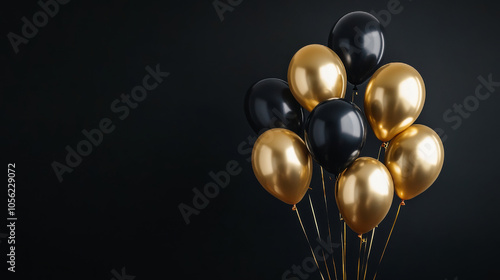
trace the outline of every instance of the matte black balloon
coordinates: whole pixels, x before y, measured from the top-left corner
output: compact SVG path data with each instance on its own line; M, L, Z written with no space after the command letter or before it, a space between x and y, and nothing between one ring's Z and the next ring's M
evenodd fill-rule
M362 112L354 103L341 99L330 99L317 105L308 117L305 127L306 131L306 143L309 150L314 159L324 168L331 173L338 174L350 165L359 155L365 143L367 124Z
M303 135L304 117L302 108L295 99L290 90L286 81L274 78L269 78L260 81L251 86L247 92L245 99L245 113L248 121L254 131L259 134L270 128L285 128L290 130L299 135Z
M328 45L341 59L346 69L348 81L354 85L358 85L364 82L374 73L382 58L384 50L384 42L383 27L376 17L368 13L360 11L356 11L347 14L338 20L332 29L329 36Z

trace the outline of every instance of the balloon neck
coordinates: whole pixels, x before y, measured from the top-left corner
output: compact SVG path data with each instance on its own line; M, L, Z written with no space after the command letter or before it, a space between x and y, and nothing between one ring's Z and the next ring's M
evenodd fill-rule
M355 91L359 90L358 89L356 85L355 85L353 89Z
M292 208L293 211L296 211L297 209L296 205L294 204Z
M362 234L358 234L358 238L362 239Z
M404 200L402 200L400 204L402 206L406 205L405 204Z

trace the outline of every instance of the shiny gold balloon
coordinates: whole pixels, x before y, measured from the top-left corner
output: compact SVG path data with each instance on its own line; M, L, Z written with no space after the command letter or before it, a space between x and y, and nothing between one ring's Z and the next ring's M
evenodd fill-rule
M263 133L257 140L254 145L252 153L252 164L253 170L260 184L270 193L277 198L286 203L293 205L299 202L303 197L307 191L312 177L312 158L307 149L303 140L293 132L286 129L278 128L274 128Z
M388 141L414 123L421 112L425 101L425 87L423 79L417 71L412 67L403 63L390 63L383 66L376 71L371 78L367 86L364 101L364 108L366 117L378 139L384 142Z
M432 185L437 178L442 168L444 160L444 148L441 140L435 131L424 125L415 124L410 127L392 139L385 154L385 163L393 178L396 193L401 199L406 200L413 198L423 192Z
M317 104L325 100L333 98L344 98L346 89L347 81L346 70L341 60L335 52L325 46L316 44L312 44L301 48L293 57L289 65L288 72L288 79L290 90L298 102L308 111L312 111Z
M383 164L377 160L369 157L362 157L357 159L345 170L341 174L336 182L335 191L336 200L339 210L347 224L352 230L359 234L367 233L381 222L387 214L391 206L394 193L393 181L389 172Z

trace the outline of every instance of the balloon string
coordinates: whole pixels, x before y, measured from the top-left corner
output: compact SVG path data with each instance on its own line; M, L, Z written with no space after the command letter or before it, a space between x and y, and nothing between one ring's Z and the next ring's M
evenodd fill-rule
M340 213L339 214L340 228L341 246L342 264L342 279L344 280L344 261L344 248L343 235L343 231L342 226L343 228L342 221L343 219Z
M339 218L341 229L340 231L342 255L342 279L345 280L346 280L346 264L345 260L346 254L346 241L345 243L346 226L344 220L340 212L339 214ZM336 175L335 178L336 182L338 180L339 176L340 175ZM342 227L343 225L343 229L342 231Z
M384 144L383 142L379 148L377 159L378 160L379 160L381 152L381 150L382 148L387 149L388 145L388 142L384 142Z
M345 280L347 279L346 274L346 255L347 249L346 244L347 246L346 239L346 224L342 217L343 225L343 257L342 255L343 261L343 280Z
M313 258L321 276L322 280L325 280L321 271L319 268L319 264L318 263L315 255L311 245L305 229L303 224L298 210L295 204L292 209L296 212L298 219L304 234L307 241Z
M396 223L396 221L397 221L401 206L404 205L405 205L404 200L399 204L395 219L394 220L393 224L386 242L381 256L377 268L379 267L381 263L387 247L391 236ZM376 271L373 280L375 280L375 279L377 275L377 270Z
M360 268L361 255L363 244L363 242L362 235L360 235L358 236L360 240L359 247L358 261L357 272L357 280L359 280Z
M367 256L365 265L364 274L363 280L367 279L366 278L367 271L369 260L370 255L372 247L374 237L375 229L376 228L373 228L372 233L372 234L368 251L368 255Z
M360 280L363 275L365 270L367 256L366 255L368 243L366 238L365 238L362 240L364 245L363 250L361 261L361 269L359 273L359 279L360 277Z
M308 194L308 196L314 220L318 237L318 240L322 241L321 238L321 237L315 213L311 198L310 194ZM323 258L327 273L329 280L331 280L331 279L325 256L323 249L322 250Z
M324 178L324 174L323 169L324 168L320 167L321 171L322 182L325 206L327 220L328 230L328 238L330 239L330 243L332 239L331 233L331 230L329 220L329 216L327 200L325 185ZM333 255L333 245L332 242L330 247L332 252L332 259L335 277L336 280L337 280L337 273L335 259Z

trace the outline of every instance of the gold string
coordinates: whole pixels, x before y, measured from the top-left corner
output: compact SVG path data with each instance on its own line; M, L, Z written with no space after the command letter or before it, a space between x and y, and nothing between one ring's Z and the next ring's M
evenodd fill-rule
M308 196L314 220L318 237L318 238L321 242L321 237L319 229L317 222L317 221L314 209L310 195L309 193ZM323 258L327 273L329 280L331 280L331 279L325 256L323 249L322 250Z
M359 272L359 274L360 280L364 273L364 269L366 264L366 260L367 256L366 257L367 247L368 245L367 238L363 238L362 241L364 246L363 247L363 253L361 255L361 268Z
M320 269L315 255L311 245L305 229L302 222L299 212L295 204L292 209L296 212L299 222L302 228L304 234L307 241L312 255L317 267L319 272L322 279L322 280L326 280L325 279Z
M341 225L341 231L340 229L341 234L341 238L342 256L342 279L345 280L346 280L346 263L345 259L346 255L346 244L345 239L346 227L345 222L340 212L339 213L339 218ZM335 177L336 182L338 180L340 175L338 173ZM342 224L343 226L343 232L342 229Z
M388 244L398 217L400 210L401 206L404 205L405 205L403 200L399 205L398 208L396 216L394 220L393 224L386 242L381 256L377 268L379 267L381 263L386 250ZM376 271L373 280L375 280L375 279L377 275L377 270Z
M347 246L346 239L346 224L344 220L343 221L343 237L344 235L343 242L343 280L345 280L347 279L346 275L346 255L347 249L346 244Z
M344 280L344 261L344 249L343 234L342 225L343 219L341 214L339 212L340 229L341 246L342 264L342 280Z
M388 142L384 142L384 144L383 142L379 148L377 159L378 160L379 160L381 152L381 150L382 148L387 149L388 145Z
M342 279L344 280L344 274L345 276L344 269L344 245L343 238L342 221L342 217L340 213L339 214L340 223L340 228L341 246L342 264Z
M328 267L326 263L326 258L323 250L322 249L323 260L324 260L327 273L329 280L331 280L331 278Z
M366 276L368 265L369 259L372 247L374 237L375 229L376 228L373 228L372 233L372 234L369 247L368 252L368 253L365 265L364 274L363 280L367 279L366 278Z
M319 229L318 226L316 217L314 209L310 195L309 193L308 196L313 216L316 229L319 240L321 238L320 235Z
M359 280L360 268L361 252L362 252L363 242L362 235L360 235L358 236L360 240L359 249L358 259L357 274L357 280Z
M320 167L321 171L322 182L325 206L327 220L328 230L328 236L331 242L332 242L331 227L330 229L329 216L327 200L325 185L324 178L324 174L323 169L324 168ZM333 244L331 243L332 259L335 277L336 280L337 280L337 273L334 255L333 254Z

